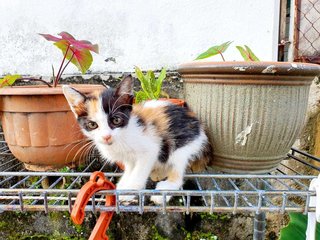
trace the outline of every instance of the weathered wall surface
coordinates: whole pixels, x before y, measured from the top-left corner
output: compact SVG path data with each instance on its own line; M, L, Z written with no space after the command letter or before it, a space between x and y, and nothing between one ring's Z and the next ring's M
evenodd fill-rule
M170 69L174 69L177 64L191 60L211 46L230 40L234 41L232 48L225 55L226 59L231 60L241 59L240 54L236 51L235 46L246 44L250 46L261 60L276 60L277 53L278 31L279 0L248 0L244 1L232 0L204 0L200 1L194 0L137 0L133 1L119 0L94 0L90 1L80 0L58 0L52 1L30 0L26 1L16 0L0 0L0 75L10 73L51 75L51 64L58 68L61 52L36 33L44 33L56 34L62 31L68 31L77 38L90 40L100 45L100 54L94 56L94 62L91 68L92 72L119 71L131 71L135 65L139 66L143 69L156 69L165 66ZM71 73L77 72L76 67L70 66L66 72ZM114 57L116 62L105 62L105 58ZM217 55L215 59L221 61Z

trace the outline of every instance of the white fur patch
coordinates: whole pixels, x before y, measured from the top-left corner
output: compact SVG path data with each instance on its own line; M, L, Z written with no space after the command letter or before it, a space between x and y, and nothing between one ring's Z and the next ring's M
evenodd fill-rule
M167 106L171 104L170 102L163 100L150 100L145 102L144 101L143 107L150 108L155 108Z

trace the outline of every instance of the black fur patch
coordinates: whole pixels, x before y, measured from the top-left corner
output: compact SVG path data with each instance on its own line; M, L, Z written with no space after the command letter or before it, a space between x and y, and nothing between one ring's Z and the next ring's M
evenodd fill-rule
M102 94L102 105L104 110L108 116L108 123L111 129L127 126L130 116L132 109L133 96L131 95L127 95L117 96L115 89L106 89ZM121 124L117 125L113 124L112 120L115 116L116 117L123 119L122 120Z
M91 129L89 129L87 125L89 121L87 117L88 116L79 116L77 119L78 122L81 127L87 131L91 131Z
M162 163L166 163L168 160L170 153L170 145L168 141L169 140L163 139L162 141L160 150L158 160Z
M169 121L169 132L171 136L172 136L175 143L175 148L180 148L184 146L199 136L200 130L200 125L199 120L195 117L190 112L187 108L180 107L176 105L169 105L168 107L167 105L165 112L168 116L170 120Z

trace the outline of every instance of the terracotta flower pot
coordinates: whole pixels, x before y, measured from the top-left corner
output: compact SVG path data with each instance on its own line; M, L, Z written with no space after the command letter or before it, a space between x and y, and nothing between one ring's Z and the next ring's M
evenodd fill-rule
M160 98L160 100L163 100L168 101L179 106L184 107L186 103L185 102L183 99L167 98Z
M1 120L5 138L10 150L16 158L23 162L26 168L30 170L41 171L58 169L67 166L71 166L77 164L84 156L82 151L87 143L64 96L61 87L53 88L49 88L45 86L18 86L14 87L6 88L0 90L0 102ZM87 93L104 88L103 86L97 85L74 85L73 87L83 93Z
M213 148L214 166L219 170L232 173L265 173L273 171L286 155L295 141L303 126L304 122L310 85L315 76L320 75L320 66L312 64L269 62L194 62L181 65L178 70L184 80L185 98L189 105L208 126Z

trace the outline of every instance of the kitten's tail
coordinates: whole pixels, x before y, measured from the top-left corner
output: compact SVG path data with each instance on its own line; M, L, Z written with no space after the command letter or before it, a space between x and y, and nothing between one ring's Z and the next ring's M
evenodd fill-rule
M212 147L210 143L208 141L202 150L201 154L194 159L190 164L190 168L192 172L200 172L204 170L205 170L206 167L211 165L212 161Z

